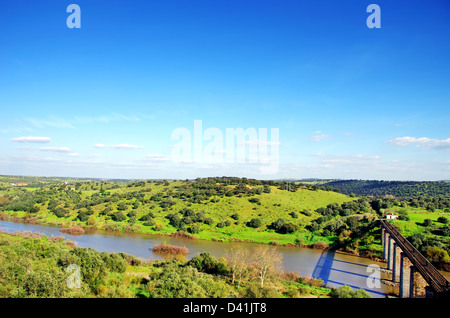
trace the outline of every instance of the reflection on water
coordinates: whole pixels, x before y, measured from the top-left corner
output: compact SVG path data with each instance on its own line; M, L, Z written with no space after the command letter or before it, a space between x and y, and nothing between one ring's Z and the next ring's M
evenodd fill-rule
M88 232L84 235L73 235L59 232L60 228L33 224L17 223L6 221L0 221L0 229L8 232L21 231L39 232L48 236L61 236L76 242L78 247L90 247L99 251L114 252L122 252L146 259L152 260L161 259L162 257L151 252L153 246L162 242L182 246L186 246L189 250L188 259L201 252L208 252L217 257L221 257L225 255L226 250L237 244L250 250L255 247L256 243L232 242L216 242L204 240L194 240L155 235L148 235L136 233L130 233L98 231ZM396 292L395 288L384 284L379 284L379 288L371 286L368 281L376 281L380 279L390 279L390 275L382 272L379 277L374 277L374 273L368 269L371 264L385 269L386 263L377 262L364 258L333 251L322 251L306 248L282 247L278 245L277 249L283 254L283 266L285 270L298 272L302 276L309 276L322 279L328 287L336 287L347 285L355 289L362 288L368 291L372 297L384 297L389 293ZM450 273L443 273L447 278Z

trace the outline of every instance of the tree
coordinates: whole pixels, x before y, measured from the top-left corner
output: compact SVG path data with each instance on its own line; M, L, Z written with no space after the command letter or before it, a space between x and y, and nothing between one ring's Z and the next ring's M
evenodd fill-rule
M257 218L255 218L251 219L248 223L247 221L247 226L254 228L257 228L261 226L262 224L261 220Z
M119 222L123 221L127 218L125 214L121 212L118 211L118 212L113 213L112 218L115 221Z
M430 219L426 219L423 221L423 225L427 227L431 225L432 224L432 220Z
M228 274L228 270L227 265L224 261L219 260L208 252L204 252L197 255L187 262L187 265L195 268L199 271L209 274L218 275L224 275Z
M250 257L250 254L248 250L239 245L237 245L225 251L225 258L227 259L232 277L232 284L234 284L236 279L238 280L238 289L239 287L248 262Z
M446 217L442 217L442 216L438 218L437 221L438 222L446 224L450 222L449 221Z
M254 247L253 258L255 262L256 273L261 286L259 287L264 288L264 284L269 276L279 270L281 266L282 262L282 254L275 248L267 246Z

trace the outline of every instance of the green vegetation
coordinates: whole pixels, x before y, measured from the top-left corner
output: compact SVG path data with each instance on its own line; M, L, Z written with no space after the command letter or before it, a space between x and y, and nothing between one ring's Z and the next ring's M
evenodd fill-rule
M0 189L0 209L1 217L43 224L70 227L76 225L101 229L170 235L180 231L189 233L200 239L223 241L232 241L236 240L253 242L285 244L296 244L301 236L302 245L314 244L318 240L315 235L304 235L305 229L311 221L320 216L315 210L333 204L341 204L355 199L342 194L301 185L288 185L284 182L264 181L242 178L221 177L176 181L139 181L124 183L100 181L65 181L43 183L33 191L29 191L25 188L6 184Z
M188 261L176 259L157 261L145 261L123 253L111 253L101 252L88 248L75 247L61 237L53 238L27 232L11 234L0 233L0 298L84 298L99 297L104 298L117 297L124 298L147 297L151 298L224 297L275 297L282 298L305 297L330 297L333 289L323 287L323 281L300 276L294 272L285 272L276 267L279 262L273 248L262 246L258 248L242 262L239 250L229 250L230 259L218 259L207 253L200 254ZM76 272L70 269L74 265L79 267L80 286L69 285L70 279ZM264 285L261 278L264 277Z
M447 196L450 192L450 183L443 181L424 182L408 181L389 181L367 180L336 180L332 181L323 181L318 184L331 187L337 189L342 193L349 195L352 194L364 196L384 196L389 195L397 197L407 197L430 196Z
M429 209L421 207L414 208L410 207L407 208L403 207L395 206L385 210L395 214L399 215L399 218L390 222L434 265L439 269L450 271L450 227L447 222L450 216L446 209L437 209L432 212Z
M398 189L410 189L401 193L412 196L359 197L340 193L331 187L329 182L316 182L309 184L297 182L269 181L229 177L203 178L192 180L145 180L126 182L95 180L69 180L54 178L2 177L0 179L0 219L49 225L71 228L75 226L116 231L137 232L148 234L176 235L191 238L221 241L244 241L277 245L304 246L338 249L358 255L379 259L382 255L381 238L377 221L389 212L398 215L398 219L393 221L403 235L409 239L436 265L444 269L448 268L449 239L450 199L447 190L449 183L412 183L339 181L343 184L393 189L394 193L400 193ZM446 195L424 196L420 194L436 194L442 192ZM426 185L428 190L421 189Z

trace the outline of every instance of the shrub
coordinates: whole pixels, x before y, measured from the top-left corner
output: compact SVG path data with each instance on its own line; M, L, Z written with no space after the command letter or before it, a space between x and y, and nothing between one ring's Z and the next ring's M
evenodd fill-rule
M89 215L85 213L87 212L81 211L79 211L76 217L76 219L77 219L82 222L85 222L89 219Z
M261 205L260 199L256 197L254 198L252 198L248 199L249 202L259 204L257 205Z
M139 217L139 221L143 221L144 222L152 220L154 217L154 216L151 212L149 213L148 213L144 215L140 218Z
M201 225L198 223L194 223L196 224L191 225L188 229L189 232L193 234L197 234L197 233L201 232Z
M142 224L145 226L153 226L155 225L155 221L152 219L150 219L146 221Z
M290 223L286 222L283 218L281 218L269 225L269 228L273 229L278 233L283 234L292 233L298 230L299 228L299 226L292 223Z
M305 209L306 210L302 210L300 213L304 214L306 216L311 216L312 214L310 211Z
M363 289L358 289L357 291L353 291L351 287L345 285L337 288L333 288L330 293L331 298L371 298L370 294L366 291Z
M276 290L272 287L264 286L262 289L261 286L257 283L252 282L254 283L251 283L247 286L241 291L241 296L245 298L276 298L280 297Z
M262 224L261 220L257 218L255 218L251 219L248 223L247 221L247 226L249 227L256 228L260 227Z
M450 263L450 259L449 255L447 251L439 247L435 246L426 246L424 250L425 257L432 263L438 263L442 262L446 263Z
M128 211L127 216L131 218L132 217L136 217L137 216L137 212L134 210L133 210L129 212Z
M323 241L319 241L315 243L314 242L313 248L316 249L323 249L323 250L328 248L329 247L328 243L327 243Z
M127 207L125 203L123 202L122 202L118 204L117 209L119 211L123 211L127 210Z
M166 217L168 220L169 218L169 224L177 228L180 228L182 224L181 218L180 218L178 214L172 213L168 214Z
M123 212L118 211L114 213L113 212L112 218L114 221L119 222L126 220L127 217L126 216Z
M437 221L438 222L446 224L450 223L449 222L449 220L445 217L442 216L438 218Z
M198 271L210 274L217 275L228 275L229 270L225 261L221 261L216 258L209 253L205 252L197 255L187 262L186 266L191 266L197 269Z
M114 272L123 273L127 270L128 262L121 255L121 254L102 252L101 255L102 258L105 263L106 267L111 271Z
M176 255L180 254L183 255L187 255L189 250L185 247L184 247L173 245L168 244L164 242L165 243L155 245L152 249L152 252L159 254L165 254Z
M85 233L85 231L81 227L76 225L69 228L64 228L60 229L60 232L75 235L81 235Z
M152 298L202 298L206 297L213 298L220 298L229 297L231 291L224 281L216 281L208 275L204 273L200 273L197 269L191 266L178 266L176 262L167 262L161 272L154 273L150 276L150 280L147 286L149 295Z
M290 212L289 215L293 218L298 218L298 214L297 213L293 211L294 212Z
M107 268L99 252L91 248L82 248L76 247L70 251L71 254L77 257L77 261L74 263L80 266L82 277L82 281L88 284L91 289L94 289L96 285L102 282L106 278L107 274Z
M63 288L60 287L65 286L64 279L61 275L57 275L60 277L56 277L47 271L41 270L37 270L35 271L31 271L26 277L23 288L27 294L32 296L41 298L44 297L57 297L61 296Z
M231 225L231 221L230 220L227 220L219 222L216 226L220 228L227 227L225 226L229 226Z
M54 209L53 212L57 217L67 217L69 215L69 211L61 207L58 207Z

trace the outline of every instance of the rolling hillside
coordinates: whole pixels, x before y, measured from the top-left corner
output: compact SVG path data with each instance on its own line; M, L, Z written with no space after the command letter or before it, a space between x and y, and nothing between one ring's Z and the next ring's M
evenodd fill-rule
M209 178L204 179L177 181L138 181L125 183L98 181L82 181L73 180L57 183L52 179L50 183L34 188L23 186L4 186L0 192L0 205L5 214L28 219L34 222L68 227L76 224L104 229L150 233L172 234L181 230L199 238L215 240L241 240L259 242L295 243L296 238L301 236L304 242L313 243L314 239L308 231L301 231L321 215L314 211L332 204L340 205L356 199L333 191L313 190L307 186L293 187L286 190L283 182L262 181L233 178ZM271 227L273 223L281 219L292 226L285 231Z

